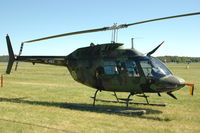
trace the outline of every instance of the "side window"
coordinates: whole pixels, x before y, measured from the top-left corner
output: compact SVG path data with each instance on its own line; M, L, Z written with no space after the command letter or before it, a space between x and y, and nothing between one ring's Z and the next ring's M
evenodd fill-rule
M104 64L104 70L105 74L111 75L118 74L119 74L116 64L114 61L105 61Z
M126 61L126 70L128 74L129 77L134 77L132 76L136 77L139 77L139 74L136 63L135 61L128 60L130 61Z
M151 75L152 67L150 63L148 62L150 61L140 61L140 64L142 68L145 75L146 76L150 76Z

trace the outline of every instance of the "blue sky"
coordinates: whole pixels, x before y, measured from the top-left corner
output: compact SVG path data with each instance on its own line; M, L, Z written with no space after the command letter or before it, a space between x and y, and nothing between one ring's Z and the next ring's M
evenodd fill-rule
M21 42L37 38L70 32L104 27L107 26L111 26L115 23L120 24L131 23L144 20L175 15L196 12L200 11L200 0L0 0L0 55L7 55L7 50L5 36L9 33L15 54L18 54ZM128 28L119 30L118 38L118 42L123 43L125 48L131 48L131 38L134 37L135 48L144 53L147 53L163 41L166 43L153 55L156 56L170 55L187 56L200 57L200 15L196 16L193 16L182 18L173 19L155 22L132 26ZM67 55L80 47L88 46L92 42L96 44L106 43L111 41L111 31L106 31L104 32L92 33L65 37L49 40L27 44L24 45L23 55Z

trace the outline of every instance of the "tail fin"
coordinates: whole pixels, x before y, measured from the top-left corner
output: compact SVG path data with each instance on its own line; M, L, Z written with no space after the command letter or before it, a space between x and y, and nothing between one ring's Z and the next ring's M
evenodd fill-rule
M15 58L11 43L9 36L7 34L6 38L8 50L9 56L8 66L7 67L6 74L10 74L13 64L15 60Z

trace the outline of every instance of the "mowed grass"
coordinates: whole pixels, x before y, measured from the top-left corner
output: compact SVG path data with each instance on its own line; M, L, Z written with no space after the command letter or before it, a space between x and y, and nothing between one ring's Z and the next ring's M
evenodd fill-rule
M57 132L94 133L102 133L106 132L121 133L169 133L196 133L200 132L200 70L200 64L190 64L190 68L186 70L186 64L167 64L174 74L183 78L189 83L195 83L195 89L194 96L189 96L189 86L173 93L177 96L178 100L175 100L163 93L161 98L156 95L158 94L150 94L149 102L154 103L169 103L166 107L149 106L139 105L130 105L128 109L142 110L146 110L148 113L141 116L117 113L117 110L125 110L125 104L120 104L96 102L96 107L92 107L92 99L89 97L94 95L95 90L74 81L65 67L42 65L37 64L33 66L32 64L26 63L20 63L17 73L13 70L11 75L4 75L4 87L0 89L0 132L5 133L35 133L48 132L53 133ZM96 97L106 99L115 100L111 92L102 92ZM5 73L7 63L0 63L0 72ZM133 96L133 99L138 102L145 102L143 98ZM128 93L118 93L119 97L127 97Z

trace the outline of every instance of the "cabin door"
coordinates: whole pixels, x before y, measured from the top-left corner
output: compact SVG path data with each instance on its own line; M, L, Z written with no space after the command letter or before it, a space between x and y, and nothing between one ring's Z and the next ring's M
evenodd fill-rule
M113 60L111 61L106 61L105 60L104 65L102 68L102 72L99 76L99 85L101 85L105 90L112 91L116 91L114 90L121 91L130 91L130 89L137 88L139 85L140 79L140 75L138 71L137 65L135 61L128 60L124 62L117 61L113 61Z

